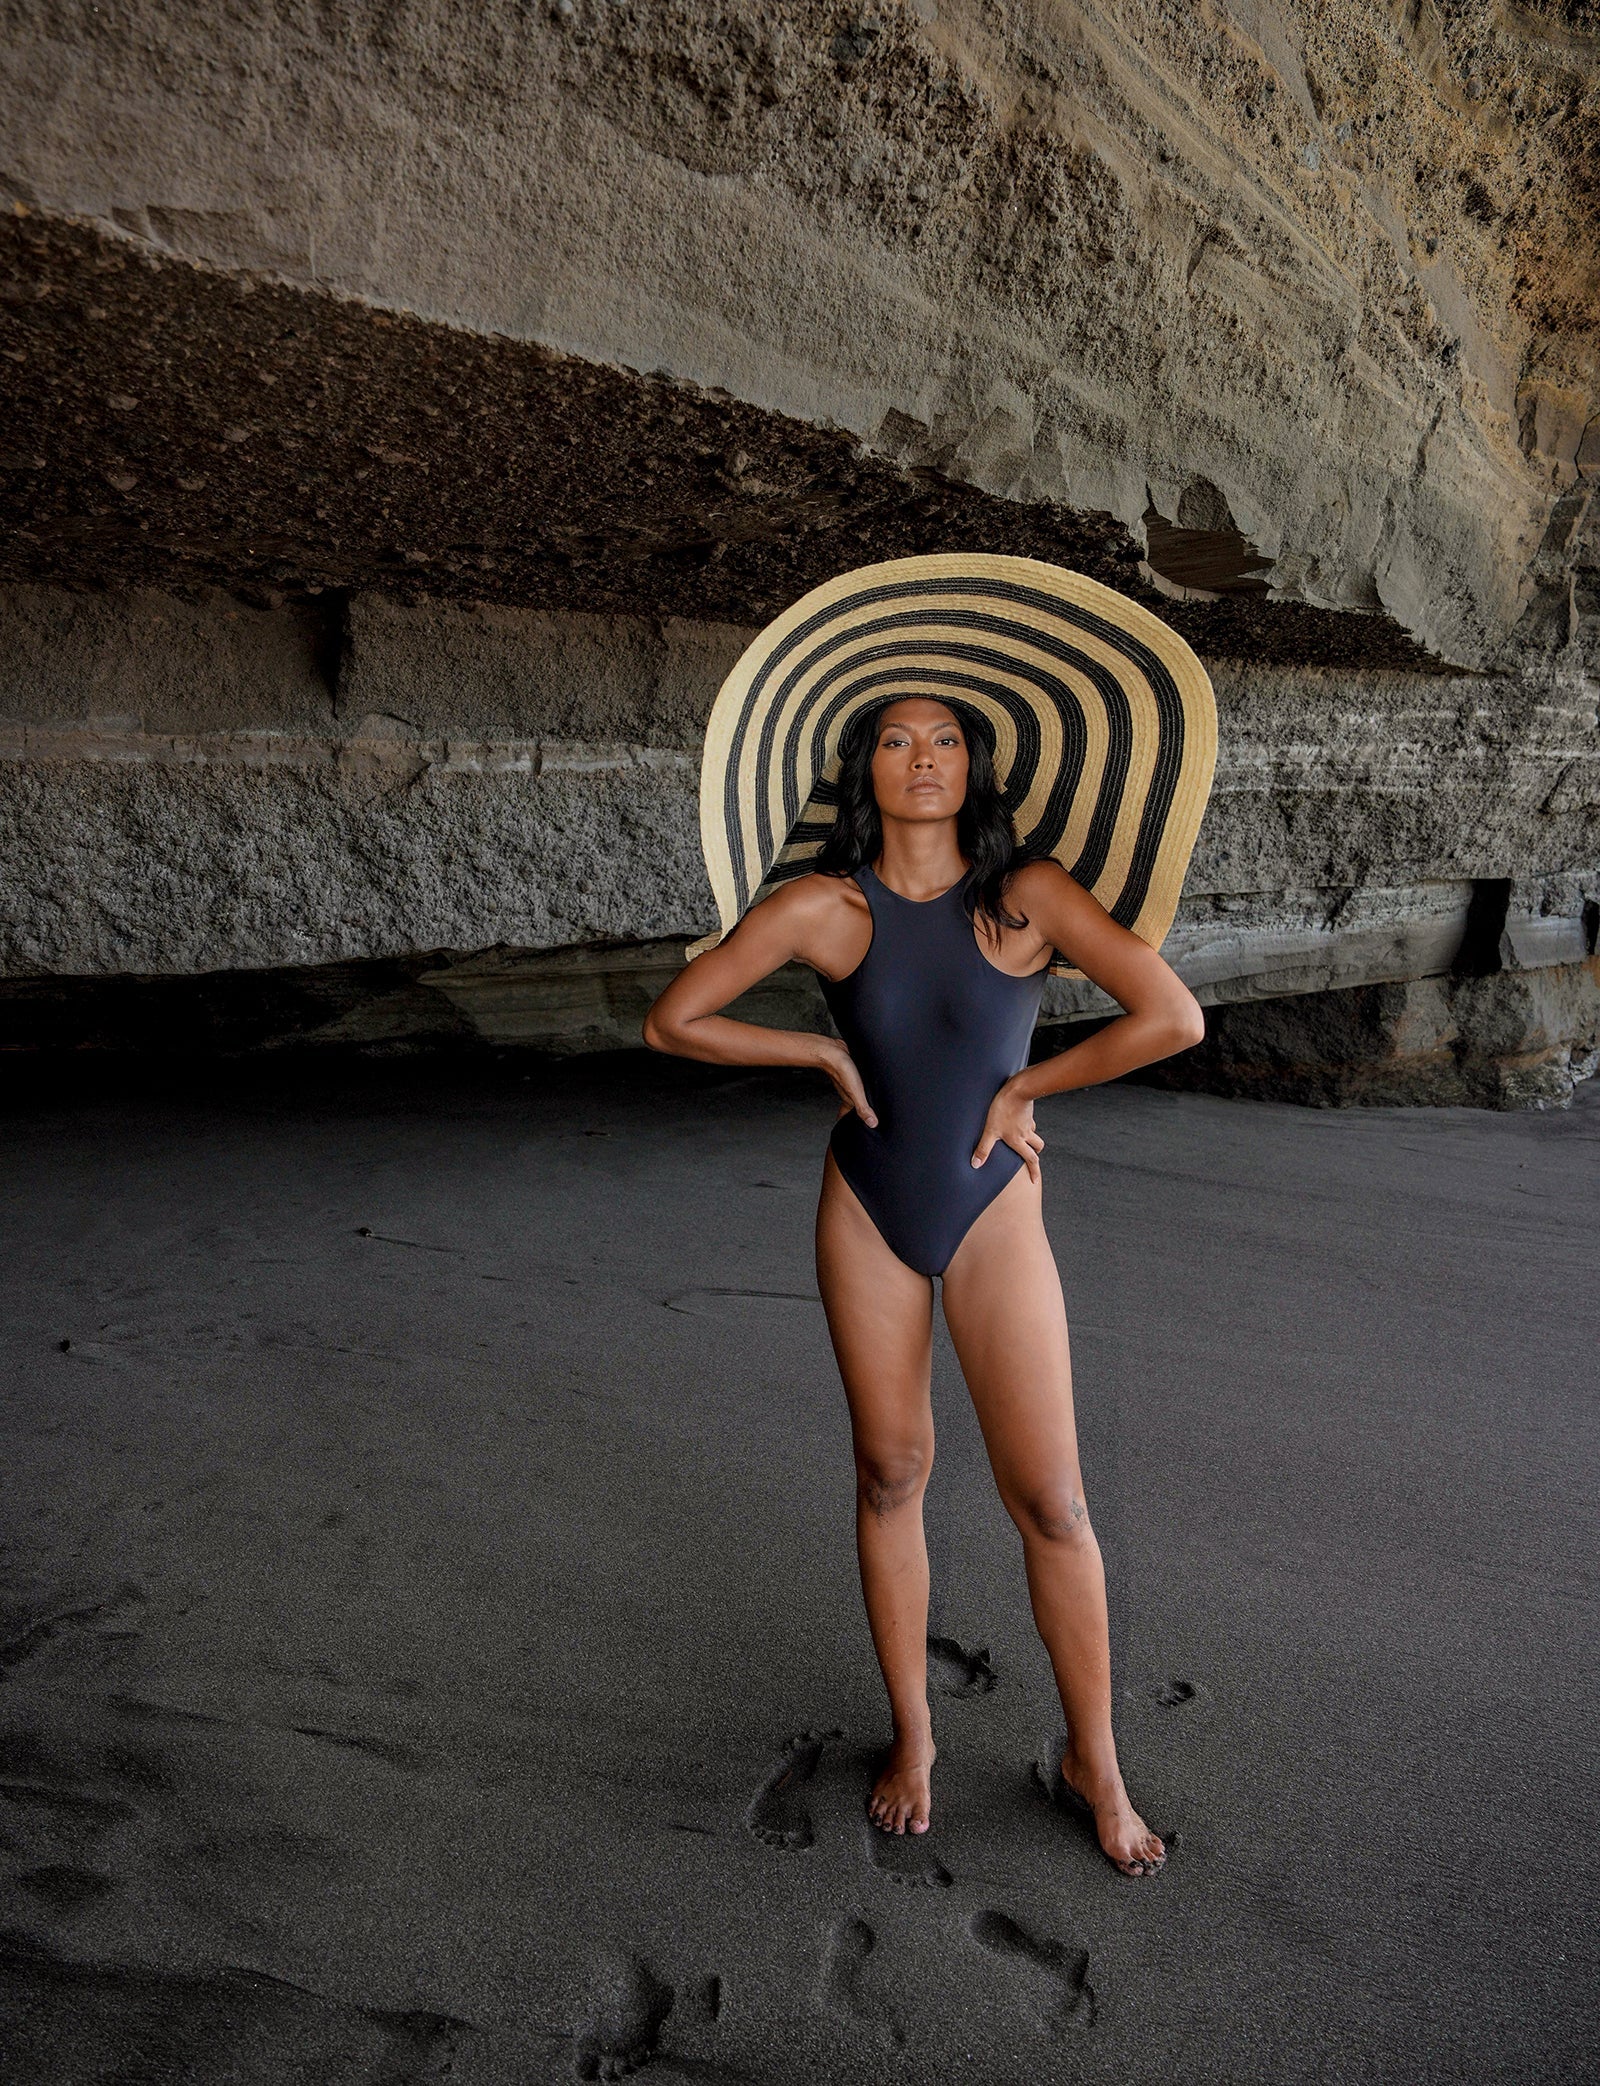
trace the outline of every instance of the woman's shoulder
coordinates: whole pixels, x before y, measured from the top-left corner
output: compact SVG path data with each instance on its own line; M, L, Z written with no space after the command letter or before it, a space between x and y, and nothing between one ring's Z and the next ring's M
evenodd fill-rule
M1067 870L1053 857L1036 857L1019 864L1010 872L1007 883L1007 894L1026 901L1030 897L1047 898L1050 894L1080 888Z
M817 908L830 908L842 901L847 904L864 900L861 889L853 880L854 873L811 871L796 876L782 884L773 895L796 907Z
M1009 910L1020 913L1046 939L1054 939L1058 947L1081 913L1084 889L1058 861L1050 857L1035 857L1015 868L1004 888L1004 902Z
M848 876L815 871L804 873L783 882L761 904L775 909L773 917L798 923L821 922L858 908L865 909L867 903L859 887Z
M860 888L847 877L821 872L807 872L784 882L745 917L747 921L766 914L771 928L796 957L826 977L837 977L859 960L861 936L870 936L870 908Z

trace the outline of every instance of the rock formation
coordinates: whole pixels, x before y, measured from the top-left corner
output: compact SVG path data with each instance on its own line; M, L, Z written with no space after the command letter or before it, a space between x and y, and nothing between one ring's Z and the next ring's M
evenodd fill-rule
M1311 1098L1559 1099L1590 1063L1600 1012L1600 20L1585 0L918 1L865 7L800 0L521 0L220 10L16 0L3 46L0 506L0 1034L13 1045L483 1039L571 1046L632 1040L646 997L711 916L694 821L699 732L719 679L753 627L829 571L909 550L987 546L1057 559L1128 591L1184 632L1214 672L1223 726L1217 786L1169 952L1220 1015L1187 1076ZM804 978L768 994L783 1019L821 1019ZM1053 985L1055 1020L1095 1013L1094 994Z

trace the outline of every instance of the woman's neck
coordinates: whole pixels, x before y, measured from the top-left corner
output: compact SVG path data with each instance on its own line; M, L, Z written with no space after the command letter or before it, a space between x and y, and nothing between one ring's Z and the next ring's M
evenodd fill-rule
M968 866L961 853L956 838L956 818L945 820L918 822L884 820L881 855L873 867L881 882L898 894L912 900L926 901L957 884Z

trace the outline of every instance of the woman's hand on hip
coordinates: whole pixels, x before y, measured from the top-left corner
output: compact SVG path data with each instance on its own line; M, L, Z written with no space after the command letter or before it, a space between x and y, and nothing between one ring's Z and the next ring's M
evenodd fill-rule
M841 1101L840 1115L854 1110L869 1127L876 1127L878 1118L869 1105L859 1071L845 1046L831 1038L821 1038L819 1063L833 1083Z
M1022 1157L1032 1180L1037 1184L1042 1180L1038 1155L1044 1148L1044 1141L1035 1128L1033 1101L1016 1092L1011 1082L1006 1083L991 1102L982 1134L972 1157L973 1167L982 1167L996 1143L1005 1143Z

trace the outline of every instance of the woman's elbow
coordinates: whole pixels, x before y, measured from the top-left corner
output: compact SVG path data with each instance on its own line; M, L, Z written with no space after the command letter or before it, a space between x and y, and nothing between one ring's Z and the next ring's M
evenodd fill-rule
M1204 1011L1192 995L1186 992L1182 1003L1173 1009L1170 1025L1171 1042L1168 1055L1197 1046L1205 1038L1206 1028Z
M1147 1011L1146 1022L1153 1062L1191 1048L1204 1039L1205 1021L1202 1009L1186 988L1181 988L1181 997L1167 996Z
M645 1015L642 1027L642 1038L647 1047L659 1052L673 1054L676 1047L673 1032L660 1018L656 1007L652 1006Z

